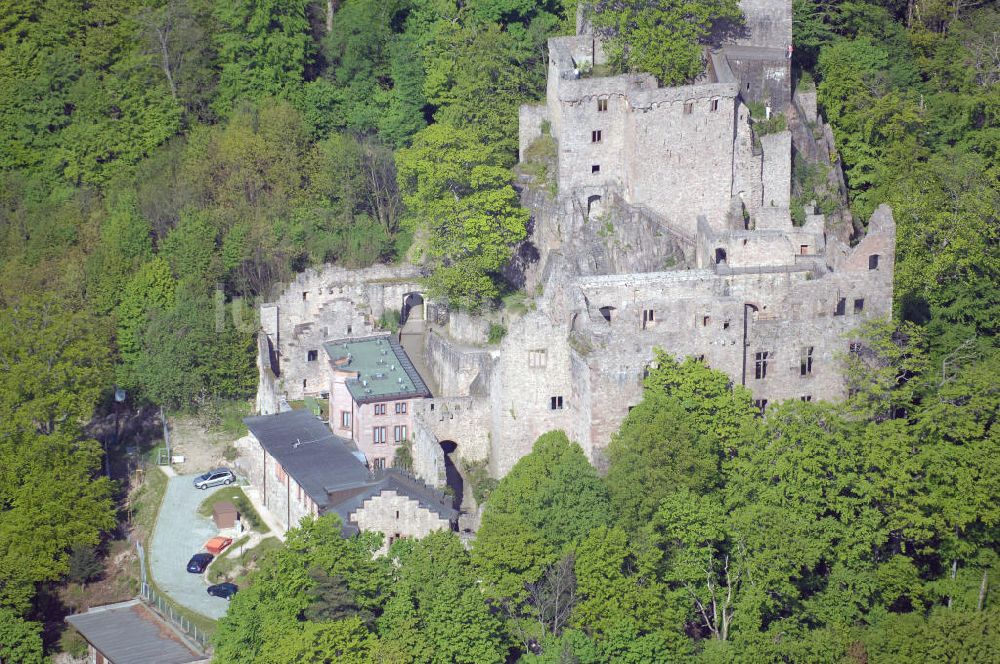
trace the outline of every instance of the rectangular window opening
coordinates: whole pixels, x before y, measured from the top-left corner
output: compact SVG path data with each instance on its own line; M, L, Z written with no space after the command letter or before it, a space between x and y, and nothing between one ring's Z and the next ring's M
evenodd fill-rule
M834 314L836 316L841 316L845 315L846 309L846 298L843 297L838 299Z
M765 412L768 403L768 399L755 399L753 402L754 406L758 409L760 415L763 416Z
M807 376L812 374L813 354L814 347L803 347L800 351L800 376Z
M407 402L397 402L395 405L395 414L407 414Z
M770 356L770 351L762 351L755 354L755 379L762 379L766 378L768 363Z
M643 309L642 329L646 329L647 327L651 327L655 322L653 309Z
M711 319L709 315L704 315L702 318L702 323L703 327L707 327L709 324Z
M854 300L854 313L857 314L861 313L864 309L864 298L858 298Z
M550 410L559 410L563 409L563 396L552 396L550 399Z
M804 395L799 398L803 402L811 402L812 400L812 396L810 395Z
M341 429L351 429L351 417L352 415L350 411L341 411Z
M602 130L592 130L592 143L598 143L602 142Z
M378 444L382 444L386 442L386 426L379 426L377 427L373 427L373 443Z
M719 105L719 101L717 100L713 100L711 101L710 110L714 112L718 110Z
M597 99L597 108L598 112L604 112L608 110L608 99Z
M374 415L386 415L386 403L378 403L374 405Z
M875 254L869 256L868 262L868 266L869 270L877 270L879 266L879 262L880 256Z
M591 166L591 173L594 174L599 173L601 168L599 164L595 164Z
M530 368L544 368L546 365L546 350L533 350L528 352L528 362Z
M309 362L316 361L318 358L318 351L316 350L309 350L307 353L307 361L311 361Z
M686 115L692 114L693 110L693 102L685 102L684 105L683 109L683 113Z

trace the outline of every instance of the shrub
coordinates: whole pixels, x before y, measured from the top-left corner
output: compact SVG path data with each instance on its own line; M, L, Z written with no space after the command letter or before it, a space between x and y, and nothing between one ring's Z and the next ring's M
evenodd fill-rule
M490 325L488 336L488 342L491 344L496 344L500 342L507 332L506 328L502 325L496 323Z

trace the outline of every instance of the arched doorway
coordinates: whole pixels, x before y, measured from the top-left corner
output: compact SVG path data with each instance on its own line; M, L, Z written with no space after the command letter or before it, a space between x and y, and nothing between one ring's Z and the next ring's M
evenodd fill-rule
M444 453L444 457L446 476L446 483L453 493L453 506L457 509L461 509L464 495L464 481L455 462L457 458L456 451L458 444L450 440L440 441L440 445Z
M590 195L587 200L587 218L589 219L593 216L601 213L602 209L601 202L603 198L599 195Z
M424 299L421 293L417 292L413 292L404 294L401 308L400 325L404 324L411 316L415 319L420 320L424 320Z

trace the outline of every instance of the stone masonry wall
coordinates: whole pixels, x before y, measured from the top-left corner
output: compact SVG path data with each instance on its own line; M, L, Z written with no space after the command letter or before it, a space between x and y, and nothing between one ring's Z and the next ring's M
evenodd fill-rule
M490 427L490 401L487 397L453 396L416 401L415 413L420 427L433 434L437 444L446 441L455 441L457 457L470 461L480 461L489 458L491 451L492 431Z
M317 515L316 506L309 497L290 476L281 473L279 464L267 453L254 436L250 434L236 441L235 446L239 454L236 464L252 486L260 491L264 505L283 529L297 526L303 517Z
M527 105L521 105L519 112L519 161L523 161L526 149L537 139L542 135L542 124L548 119L547 109L545 105Z
M446 485L446 477L444 453L432 429L419 416L414 418L414 429L411 436L413 463L413 473L429 485L440 489Z
M406 293L421 291L420 271L412 266L393 267L377 265L363 270L351 270L330 266L321 270L309 270L299 275L272 303L262 306L262 317L277 323L277 340L269 333L276 350L279 368L278 391L290 400L296 400L308 395L319 396L328 390L326 378L326 356L321 345L326 341L351 336L362 336L374 332L379 319L386 310L400 310ZM311 350L316 352L316 360L309 360Z
M362 506L350 515L352 521L363 531L376 531L384 534L385 538L379 553L384 554L388 552L390 540L401 537L421 538L437 530L450 530L450 523L432 511L420 506L419 502L406 496L401 496L392 490L386 490L364 502Z
M743 45L783 49L792 43L792 18L791 3L786 0L740 0L740 4L745 16L746 31L736 40L738 44Z

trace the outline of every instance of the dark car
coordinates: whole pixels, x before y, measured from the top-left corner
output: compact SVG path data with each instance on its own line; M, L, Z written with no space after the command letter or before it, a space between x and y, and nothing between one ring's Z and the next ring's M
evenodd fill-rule
M193 483L196 489L206 489L213 486L222 485L228 485L235 481L236 478L233 472L225 468L217 468L194 478Z
M198 553L193 555L187 565L187 571L191 573L202 573L214 558L213 554L205 553Z
M206 589L209 595L222 598L229 600L238 592L238 586L233 583L226 582L210 586Z

